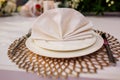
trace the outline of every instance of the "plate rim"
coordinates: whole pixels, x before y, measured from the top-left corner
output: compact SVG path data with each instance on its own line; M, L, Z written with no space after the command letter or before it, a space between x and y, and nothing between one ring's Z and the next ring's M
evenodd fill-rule
M31 42L30 43L30 39L28 38L25 43L26 47L31 51L36 54L43 56L54 58L71 58L78 57L90 54L96 51L102 47L104 42L103 38L98 34L96 32L96 37L97 39L95 43L89 47L81 50L69 51L65 52L67 51L54 51L41 48L36 46Z
M86 45L85 43L82 47L78 46L76 47L76 46L71 46L73 49L70 49L70 47L67 48L68 45L65 47L65 44L64 47L60 47L58 46L58 49L53 49L56 48L57 46L53 45L53 47L52 47L52 44L49 44L49 42L48 43L46 41L43 41L44 40L40 41L41 44L42 44L42 42L45 43L43 46L39 46L39 45L37 45L37 43L33 40L33 42L35 43L36 46L43 48L43 49L52 50L52 51L74 51L74 50L80 50L80 49L84 49L84 48L90 47L92 45L96 42L96 36L94 35L95 36L89 39L83 40L83 42L81 40L72 41L72 42L75 42L75 44L80 44L84 42L87 42L87 41L91 40L92 42ZM50 45L50 46L46 46L46 45ZM32 40L31 38L28 38ZM57 44L57 42L55 44ZM52 41L49 41L52 42ZM38 42L39 43L39 42ZM58 43L59 44L59 43ZM71 44L72 45L72 44ZM70 46L70 45L69 45Z

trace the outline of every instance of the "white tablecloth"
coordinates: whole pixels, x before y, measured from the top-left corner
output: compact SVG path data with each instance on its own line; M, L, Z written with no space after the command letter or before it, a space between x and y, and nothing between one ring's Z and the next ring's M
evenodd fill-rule
M30 28L31 27L31 23L37 18L24 17L17 15L9 17L4 17L0 18L0 79L3 80L35 80L42 80L45 78L41 78L35 75L36 74L27 73L23 70L18 68L15 64L10 61L7 55L7 50L10 44L16 39L26 34ZM103 31L107 32L116 37L120 42L120 17L86 17L94 23L94 29L102 30ZM81 74L81 79L84 80L120 80L120 61L118 61L117 64L117 66L113 67L107 67L102 70L98 70L98 73L94 74ZM76 79L74 78L74 80L78 80ZM72 77L71 80L73 80Z

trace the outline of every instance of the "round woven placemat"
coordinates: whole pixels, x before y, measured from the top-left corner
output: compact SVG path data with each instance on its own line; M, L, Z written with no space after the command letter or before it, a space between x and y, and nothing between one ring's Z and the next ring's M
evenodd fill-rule
M32 72L36 73L41 76L46 77L54 77L59 78L57 77L62 77L66 78L70 76L74 76L79 77L80 75L80 73L96 73L98 69L103 69L103 67L109 66L109 62L108 57L106 53L106 50L103 45L103 47L97 51L91 54L84 56L73 58L67 58L69 59L61 58L52 58L41 56L30 51L25 45L25 41L26 41L28 37L26 36L24 36L20 38L19 39L14 41L10 46L8 50L8 55L11 60L18 65L18 67L23 69L27 71L28 72ZM113 53L113 55L116 59L117 60L120 56L120 44L117 40L117 39L110 35L111 34L105 33L108 40L110 46ZM101 31L96 30L95 32L99 34L104 33Z

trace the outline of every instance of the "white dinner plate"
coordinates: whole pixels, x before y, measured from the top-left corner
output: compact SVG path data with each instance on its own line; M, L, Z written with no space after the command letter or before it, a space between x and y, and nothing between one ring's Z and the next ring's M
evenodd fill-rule
M27 39L26 43L26 47L33 52L42 56L50 57L55 58L69 58L82 56L92 53L96 51L102 47L104 41L103 40L101 36L97 34L96 35L96 42L94 44L89 47L83 49L71 51L55 51L46 49L36 46L37 45L33 42L34 41L29 38Z
M70 51L82 49L86 48L92 45L96 42L96 36L94 35L93 37L85 39L80 40L68 41L52 41L38 40L34 40L32 39L34 44L39 47L50 50L59 51Z

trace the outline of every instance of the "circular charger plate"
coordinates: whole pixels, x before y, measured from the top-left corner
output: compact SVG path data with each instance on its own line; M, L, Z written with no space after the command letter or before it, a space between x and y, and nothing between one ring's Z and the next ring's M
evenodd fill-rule
M39 47L42 48L50 50L59 51L70 51L82 49L86 48L92 45L96 42L96 36L94 35L93 37L86 39L79 40L69 41L51 41L39 40L35 40L31 39L34 44Z
M29 37L26 42L27 43L25 43L27 48L33 52L42 56L50 57L55 58L70 58L82 56L92 53L96 51L102 47L104 41L103 40L101 36L97 34L96 35L96 42L91 46L83 49L72 51L55 51L49 50L42 48L39 47L34 44L33 39L32 41Z

